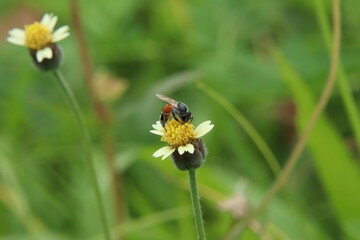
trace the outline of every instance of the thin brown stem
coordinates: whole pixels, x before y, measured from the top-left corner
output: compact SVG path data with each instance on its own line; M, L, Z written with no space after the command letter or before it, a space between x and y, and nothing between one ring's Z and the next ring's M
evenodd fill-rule
M94 86L93 85L93 69L88 49L87 44L83 30L82 22L81 22L79 6L77 0L70 0L71 12L73 24L74 29L81 61L82 70L84 75L85 84L89 93L91 102L97 116L102 122L106 122L111 121L111 115L105 105L101 103L96 95Z
M333 42L331 54L331 60L329 72L326 84L319 100L304 130L300 136L285 166L271 187L267 192L263 199L257 208L253 211L244 219L231 229L230 234L223 239L235 239L249 223L254 218L262 211L266 208L272 198L287 181L303 150L306 142L319 117L328 102L335 83L338 66L340 51L341 24L339 0L333 0L333 8L332 12L333 18Z
M77 42L85 84L90 98L91 104L96 116L102 127L102 139L105 156L108 163L109 170L111 175L112 186L113 204L115 208L115 216L117 225L121 224L123 217L122 204L123 200L121 192L121 177L117 173L115 165L115 142L113 134L114 130L114 122L112 113L105 104L100 101L96 94L93 80L94 78L93 68L84 33L81 19L79 5L77 0L70 0L71 12L74 30ZM121 236L119 239L123 239Z

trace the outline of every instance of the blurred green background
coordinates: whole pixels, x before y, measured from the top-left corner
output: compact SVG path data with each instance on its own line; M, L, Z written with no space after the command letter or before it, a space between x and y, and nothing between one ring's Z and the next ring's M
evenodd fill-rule
M268 145L281 167L285 164L299 133L311 114L327 78L329 69L329 48L331 44L331 1L319 0L268 1L202 0L135 0L79 1L84 30L95 73L95 81L107 80L111 86L100 91L114 117L114 126L109 130L115 140L115 163L112 167L121 186L119 201L122 217L120 224L116 224L111 176L104 152L104 129L96 118L83 79L82 67L72 23L69 1L25 1L2 0L0 4L0 205L0 239L8 240L33 239L102 239L102 229L81 143L81 136L70 108L51 74L38 71L33 65L26 49L6 42L7 33L10 29L39 20L44 13L54 13L60 17L57 26L70 25L71 36L59 43L64 53L64 59L61 70L75 93L91 133L99 181L114 239L196 239L187 183L187 173L176 170L170 158L163 161L152 157L152 153L164 145L158 137L149 133L152 124L158 120L163 103L155 98L155 93L162 93L187 104L193 113L195 125L210 119L216 126L204 139L209 152L206 163L197 171L208 239L222 239L234 222L259 203L274 181L276 175L242 123L236 120L219 101L201 87L213 89L244 115ZM264 211L238 239L360 239L360 201L359 148L360 144L358 107L360 98L359 65L360 42L359 1L349 0L341 2L342 24L342 44L339 82L336 86L327 108L312 133L307 146L290 178Z

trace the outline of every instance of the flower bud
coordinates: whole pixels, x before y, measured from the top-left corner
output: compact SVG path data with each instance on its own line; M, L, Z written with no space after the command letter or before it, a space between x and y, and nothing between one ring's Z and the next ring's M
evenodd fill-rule
M38 50L29 49L30 53L30 54L35 65L41 70L47 71L57 69L59 66L61 62L62 58L62 54L60 49L57 44L53 43L48 46L51 49L52 53L52 57L50 58L44 58L40 61L38 61L37 54Z
M202 139L195 139L190 143L192 143L194 147L194 151L192 154L189 152L184 152L181 156L178 151L174 151L171 156L175 165L179 170L186 171L192 169L196 169L200 167L205 161L205 159L207 152L205 147L202 141Z

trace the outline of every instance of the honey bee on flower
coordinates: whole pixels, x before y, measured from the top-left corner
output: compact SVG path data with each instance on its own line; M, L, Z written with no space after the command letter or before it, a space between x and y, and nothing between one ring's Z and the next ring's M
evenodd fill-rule
M161 136L161 141L167 142L168 146L162 147L153 154L154 157L162 157L163 160L171 155L176 166L181 170L195 169L201 166L205 160L206 150L201 138L203 136L212 130L214 126L210 121L206 121L200 124L197 128L191 123L192 119L192 114L188 111L188 107L184 103L178 102L162 95L157 94L159 98L167 103L163 109L160 120L153 124L153 129L149 132Z
M55 43L64 39L70 35L68 26L63 26L54 31L54 28L57 22L58 17L52 14L45 14L42 18L40 22L35 22L29 25L25 25L24 29L16 28L9 31L9 35L7 41L14 44L24 46L28 48L33 59L36 65L42 69L45 70L56 68L59 66L61 55L60 50Z

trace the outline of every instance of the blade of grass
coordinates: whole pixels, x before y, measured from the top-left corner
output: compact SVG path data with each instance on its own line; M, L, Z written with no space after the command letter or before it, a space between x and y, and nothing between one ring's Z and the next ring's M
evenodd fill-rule
M0 181L0 202L1 202L14 213L15 216L22 225L28 230L30 235L31 235L35 238L40 234L46 231L46 227L37 216L33 213L29 204L29 199L25 194L22 188L17 172L13 163L17 161L8 153L7 148L3 147L3 143L1 140L0 145L0 160L1 158L0 173L1 178Z
M23 196L4 184L0 183L0 202L2 202L15 214L18 219L29 231L35 237L40 233L45 232L45 227L41 221L31 212L29 206L24 200Z
M337 75L338 79L339 92L341 97L352 128L354 132L356 143L359 152L360 150L360 114L351 90L347 77L346 73L339 59L339 70ZM322 34L323 38L328 49L330 51L332 45L331 40L331 33L330 26L329 22L327 18L326 9L324 0L316 0L314 2L316 11L316 15Z
M122 224L112 228L112 232L115 237L117 237L121 235L125 235L133 233L139 231L145 231L146 228L150 228L159 224L178 219L186 217L191 215L191 210L189 206L184 206L166 210L157 212L151 215L146 216L130 221L125 222ZM93 240L102 239L99 237L94 237Z
M330 97L333 87L335 83L338 66L338 62L340 51L341 25L340 6L339 0L333 0L332 3L333 9L332 13L333 19L333 28L334 26L333 39L334 43L332 47L331 60L328 77L326 83L319 100L316 105L311 115L309 120L305 120L306 122L304 129L294 147L285 166L271 187L267 192L258 207L248 214L241 222L230 228L224 239L235 239L246 228L253 218L255 218L259 213L265 209L273 197L287 181L301 154L305 146L306 142L312 131L317 121L325 107ZM273 54L279 65L281 59L279 53L275 50ZM284 67L280 67L280 70L284 70ZM284 71L281 73L290 73Z
M360 195L355 193L360 185L360 175L359 170L346 147L344 142L341 138L340 134L334 129L326 118L321 116L309 139L309 146L314 158L320 178L328 195L334 211L343 227L355 219L360 219ZM310 92L301 79L295 72L282 54L278 51L276 58L282 73L284 79L293 92L298 108L298 112L297 123L300 129L304 128L308 116L314 104L313 97Z
M263 155L274 175L277 176L281 170L281 168L275 156L268 145L255 128L238 109L235 108L229 101L202 82L198 82L196 86L200 89L210 97L216 102L222 106L230 115L234 117L234 118L245 131L253 141Z

